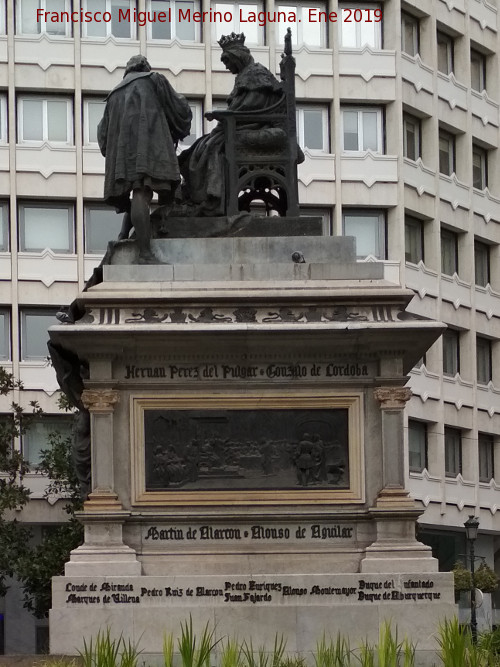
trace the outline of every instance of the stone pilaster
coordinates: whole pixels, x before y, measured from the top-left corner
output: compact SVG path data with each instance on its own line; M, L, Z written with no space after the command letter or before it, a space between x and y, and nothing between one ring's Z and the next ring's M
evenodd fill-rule
M374 390L374 397L379 402L382 415L382 427L383 485L370 512L376 523L376 541L366 549L365 556L361 563L360 571L366 573L385 572L434 572L438 570L437 560L432 557L431 549L417 541L415 537L415 521L423 511L410 496L405 487L404 448L404 410L406 403L411 397L410 388L397 387L379 387Z
M113 414L115 405L119 402L119 392L113 389L85 389L82 394L82 401L85 407L90 412L91 432L92 471L91 492L84 506L86 511L119 511L122 507L114 488L113 445Z
M376 508L415 508L414 502L409 498L408 492L405 487L404 452L404 410L406 403L411 397L411 390L406 387L379 387L374 390L374 397L379 402L382 416L383 487L377 496Z
M71 552L70 560L65 567L66 576L78 576L119 574L124 575L141 575L141 565L137 558L135 550L124 544L122 534L123 524L130 513L123 510L122 506L114 489L113 432L113 414L115 405L119 402L119 392L112 389L85 389L82 394L82 403L90 411L92 463L92 490L82 512L77 516L84 526L85 535L83 544Z

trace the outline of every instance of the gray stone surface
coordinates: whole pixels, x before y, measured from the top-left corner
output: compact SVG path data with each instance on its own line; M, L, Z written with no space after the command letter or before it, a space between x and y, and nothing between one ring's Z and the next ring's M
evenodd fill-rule
M119 264L103 266L103 272L104 280L110 282L127 282L131 280L135 282L202 281L269 281L326 280L345 280L382 279L384 268L382 263L365 263L353 264L343 263L333 264L307 263L301 264L276 262L272 264L253 263L247 264L185 264L163 265L136 265L128 266Z
M288 237L258 237L178 239L157 239L152 242L152 248L159 259L166 264L196 264L259 263L292 262L292 253L301 251L306 263L346 263L355 262L355 241L353 237L314 237L290 236ZM134 241L116 243L110 264L130 264L135 257L137 250Z
M116 576L59 577L54 584L55 605L51 612L51 622L60 628L57 642L52 642L51 651L72 654L83 644L83 636L95 635L113 619L113 631L117 636L122 632L144 651L142 657L161 654L164 632L174 632L177 636L181 624L191 617L197 635L209 623L215 630L217 639L226 636L249 640L268 651L273 649L276 634L287 639L287 651L300 652L313 651L324 633L334 636L339 631L349 636L354 647L364 639L378 640L379 626L387 619L398 627L399 636L409 635L424 650L436 649L435 633L438 623L448 611L453 595L453 579L450 573L416 576L396 574L366 574L276 575L271 572L264 575L247 574L203 576L122 577Z
M313 216L293 217L270 217L254 216L244 213L232 218L224 217L187 218L171 217L163 220L161 216L161 209L152 213L151 218L155 236L159 238L256 237L319 236L323 233L323 223L322 218Z

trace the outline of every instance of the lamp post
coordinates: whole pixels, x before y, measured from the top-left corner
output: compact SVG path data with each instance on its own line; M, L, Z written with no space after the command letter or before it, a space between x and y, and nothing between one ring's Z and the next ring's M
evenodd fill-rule
M469 544L471 579L471 590L470 603L471 611L470 624L472 640L475 645L477 642L477 629L476 606L475 594L474 575L475 574L474 563L475 558L474 551L474 543L477 538L478 532L479 522L478 518L470 514L468 520L464 523L466 534L466 538Z

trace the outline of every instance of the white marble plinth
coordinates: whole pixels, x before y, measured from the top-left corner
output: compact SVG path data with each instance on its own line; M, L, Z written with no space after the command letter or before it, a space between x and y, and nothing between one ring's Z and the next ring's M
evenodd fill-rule
M450 573L416 574L381 574L251 575L247 573L239 575L130 577L117 576L59 577L53 580L53 607L51 611L51 652L71 655L102 628L110 627L116 636L122 635L146 651L142 656L161 654L164 633L171 632L179 636L181 624L191 615L196 632L200 632L207 623L216 628L217 637L230 636L251 640L271 651L276 633L287 638L287 649L292 652L308 652L314 649L323 632L334 635L339 631L349 636L353 645L363 639L376 640L381 623L388 619L397 624L400 636L406 634L419 643L419 648L431 651L435 648L435 632L439 622L454 613L453 578Z

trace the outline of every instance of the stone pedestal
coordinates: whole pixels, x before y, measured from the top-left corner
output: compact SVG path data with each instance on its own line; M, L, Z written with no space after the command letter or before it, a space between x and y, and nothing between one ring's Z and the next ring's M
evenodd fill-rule
M107 625L153 655L161 653L163 631L175 631L191 615L198 630L213 620L220 635L253 638L255 644L271 648L276 634L285 634L289 651L311 651L323 633L347 632L353 640L376 639L382 620L397 619L399 631L418 638L420 648L432 650L437 622L454 611L452 575L439 573L429 550L415 540L415 521L420 511L405 489L403 446L403 412L409 393L406 374L442 331L442 325L413 318L405 309L414 294L385 279L383 263L356 263L353 238L289 237L156 240L153 249L168 265L130 266L135 251L133 243L118 244L104 272L104 281L78 297L79 321L51 328L51 340L89 363L90 372L83 398L92 416L92 491L80 517L85 526L85 543L72 553L64 577L55 578L51 628L51 651L70 654Z

